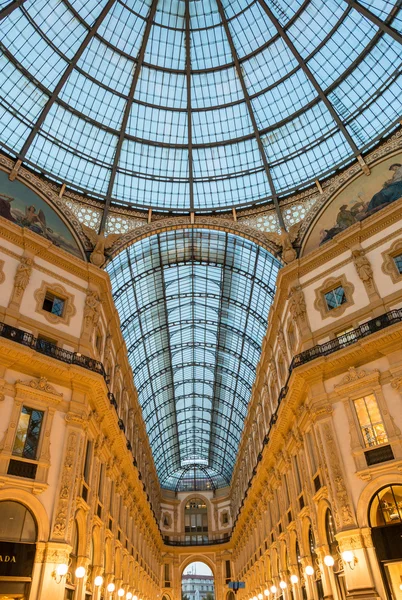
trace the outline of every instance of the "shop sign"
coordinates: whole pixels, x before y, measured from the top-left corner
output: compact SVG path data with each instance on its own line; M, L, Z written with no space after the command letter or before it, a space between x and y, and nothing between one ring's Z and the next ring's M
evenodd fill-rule
M34 560L36 549L36 545L32 544L5 542L0 541L0 576L15 577L31 577Z

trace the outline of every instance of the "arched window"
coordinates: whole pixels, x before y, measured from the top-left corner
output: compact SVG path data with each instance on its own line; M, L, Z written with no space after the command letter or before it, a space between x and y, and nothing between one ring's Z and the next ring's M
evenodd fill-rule
M402 522L402 485L390 485L378 491L372 499L369 514L371 527L377 527L386 525L401 524Z
M1 544L0 577L0 598L28 598L35 555L36 554L37 524L32 514L24 505L14 501L0 501L0 540Z
M35 543L37 538L37 530L36 523L30 511L23 505L14 501L2 501L0 504L0 540L3 541L29 543Z
M188 500L185 506L184 513L185 535L185 540L188 541L200 543L208 541L208 512L206 502L199 498L193 498Z
M331 511L328 507L325 514L325 527L327 543L329 548L329 553L334 560L333 573L334 571L339 598L345 599L347 595L347 590L344 575L343 562L340 558L340 554L338 542L335 537L336 531L333 516Z
M330 551L331 555L336 556L337 554L338 543L335 537L335 532L336 534L332 513L330 509L327 509L325 516L325 526L327 541Z
M402 485L395 484L391 484L377 491L370 502L369 509L369 522L372 528L371 532L374 546L379 563L388 598L399 598L402 572L402 548L401 544L402 532Z
M314 569L314 576L317 592L318 598L321 600L324 598L324 594L323 589L321 578L321 572L319 568L317 568L318 562L318 556L316 552L316 545L314 536L313 531L310 524L309 533L309 548L311 556L312 565Z

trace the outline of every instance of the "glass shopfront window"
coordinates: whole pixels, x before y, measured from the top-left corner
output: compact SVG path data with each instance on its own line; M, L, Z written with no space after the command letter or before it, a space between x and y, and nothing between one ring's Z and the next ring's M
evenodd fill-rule
M28 509L20 503L12 501L0 501L0 600L17 598L23 600L28 598L34 561L36 550L37 528L34 518Z
M388 597L394 600L401 600L402 596L402 592L400 587L402 583L402 485L392 485L392 484L377 491L371 501L369 509L369 518L372 529L372 537Z

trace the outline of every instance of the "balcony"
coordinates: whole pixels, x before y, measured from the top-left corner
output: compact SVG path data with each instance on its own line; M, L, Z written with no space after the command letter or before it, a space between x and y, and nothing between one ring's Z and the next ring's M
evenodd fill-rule
M74 364L97 373L105 377L105 370L101 362L84 355L58 347L56 344L43 340L37 338L30 333L4 323L0 323L0 337L14 341L47 356L54 358L68 364Z

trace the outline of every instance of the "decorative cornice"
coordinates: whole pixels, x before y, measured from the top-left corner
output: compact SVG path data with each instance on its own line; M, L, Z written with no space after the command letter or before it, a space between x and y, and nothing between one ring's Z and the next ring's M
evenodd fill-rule
M344 395L346 392L350 392L370 384L372 385L375 381L378 385L379 381L380 371L376 369L370 371L365 369L357 369L353 366L348 368L347 374L343 376L342 380L337 384L333 385L338 394Z

